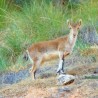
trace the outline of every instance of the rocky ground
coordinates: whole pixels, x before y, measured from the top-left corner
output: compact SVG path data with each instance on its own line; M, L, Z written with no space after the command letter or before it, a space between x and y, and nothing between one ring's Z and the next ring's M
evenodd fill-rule
M80 53L78 52L73 54L65 59L65 71L67 74L71 74L75 76L75 81L72 82L72 83L65 85L57 85L57 78L56 71L58 63L58 60L43 64L46 66L43 66L37 71L36 76L36 80L32 80L32 76L31 78L30 75L28 71L29 68L24 70L22 70L16 73L15 72L11 72L3 74L0 75L0 98L98 98L98 49L91 48L93 49L90 50L84 51ZM87 52L89 51L89 53Z

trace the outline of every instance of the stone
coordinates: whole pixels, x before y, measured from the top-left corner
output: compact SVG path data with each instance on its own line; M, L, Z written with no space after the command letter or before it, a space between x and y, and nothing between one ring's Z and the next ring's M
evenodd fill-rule
M69 92L73 89L70 87L63 86L65 87L61 87L57 90L60 92L66 92L64 91Z
M59 74L61 75L57 76L57 85L66 85L71 83L75 80L75 76L66 74Z
M94 72L94 74L98 74L98 68L96 68Z

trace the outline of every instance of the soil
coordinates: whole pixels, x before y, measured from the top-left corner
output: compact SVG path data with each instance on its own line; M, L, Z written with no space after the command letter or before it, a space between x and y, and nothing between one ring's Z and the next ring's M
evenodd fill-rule
M64 85L57 85L57 78L56 71L58 63L58 60L43 64L46 66L43 66L37 71L36 76L36 80L32 80L32 78L29 73L29 68L24 70L22 70L16 73L15 72L11 72L3 74L0 75L0 98L98 98L98 59L96 56L94 59L94 54L97 54L95 53L91 54L91 52L90 51L90 56L86 56L86 52L84 51L85 52L85 56L76 53L65 59L65 71L67 74L71 74L76 76L76 77L75 81L70 84Z

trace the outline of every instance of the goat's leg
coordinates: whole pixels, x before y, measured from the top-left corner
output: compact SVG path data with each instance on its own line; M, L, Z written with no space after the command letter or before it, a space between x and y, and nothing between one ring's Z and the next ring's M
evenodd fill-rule
M62 61L63 61L62 64L61 72L59 73L64 73L64 56L63 54Z
M57 68L57 73L62 74L60 73L64 73L64 63L63 62L65 61L61 60L60 59L58 70Z
M64 71L64 56L62 52L60 55L59 53L59 59L60 57L59 63L58 70L57 68L57 73L62 74L60 73L64 73L63 69Z
M62 66L61 73L64 73L64 57L66 57L71 53L67 52L64 52L62 59L63 61Z
M40 66L42 61L42 57L41 56L39 60L39 57L38 59L35 63L33 67L32 72L33 79L36 79L35 75L37 70Z
M34 62L34 64L31 69L30 67L30 70L29 70L32 76L32 79L35 80L35 75L37 68L37 66Z
M62 74L60 73L64 73L64 57L68 56L70 53L69 52L66 52L59 54L60 61L59 62L59 66L57 70L57 73Z

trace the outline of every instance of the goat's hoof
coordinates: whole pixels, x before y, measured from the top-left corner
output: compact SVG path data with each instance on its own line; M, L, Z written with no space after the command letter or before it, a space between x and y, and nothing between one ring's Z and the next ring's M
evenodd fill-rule
M67 74L63 72L65 71L61 70L58 70L60 71L57 71L57 74L61 75L62 74Z
M65 74L63 70L62 71L61 69L60 74Z
M56 72L58 76L59 73L60 76L60 70L59 70Z

